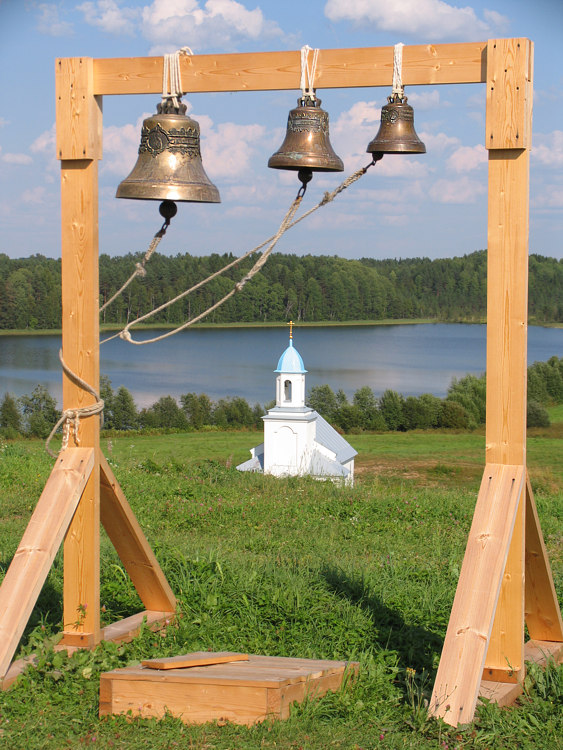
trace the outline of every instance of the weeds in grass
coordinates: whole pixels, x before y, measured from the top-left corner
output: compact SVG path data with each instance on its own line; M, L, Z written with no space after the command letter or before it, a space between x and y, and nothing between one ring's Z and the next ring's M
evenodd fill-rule
M455 454L471 465L483 436L465 435L359 436L368 455L384 450L390 469L383 475L364 473L352 489L303 479L278 480L268 476L242 474L225 464L229 455L235 464L254 440L252 434L217 433L112 439L112 466L178 599L177 618L157 633L145 626L132 644L103 644L91 652L78 652L71 657L55 652L55 634L61 630L62 562L58 555L23 638L20 654L37 653L37 668L28 670L12 689L0 695L0 745L7 750L57 750L72 747L226 750L253 750L259 748L322 750L428 749L557 750L563 736L563 666L549 665L545 672L530 665L521 706L505 709L483 702L472 725L457 730L428 717L426 706L443 642L478 489L476 475L456 471ZM162 721L120 718L98 719L99 673L150 658L206 649L359 661L360 673L339 691L294 707L288 720L248 728L231 725L187 726L170 716ZM0 575L6 570L52 464L37 443L0 443ZM104 623L138 612L143 607L108 539L102 534L101 599ZM552 561L556 589L561 592L563 561L560 532L563 515L563 493L555 487L561 476L554 460L538 498L538 509ZM410 478L409 457L413 452L426 468Z

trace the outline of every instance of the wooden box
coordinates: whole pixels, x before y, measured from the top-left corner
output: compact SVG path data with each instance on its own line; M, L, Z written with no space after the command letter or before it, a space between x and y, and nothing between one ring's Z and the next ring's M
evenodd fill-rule
M130 713L142 717L163 717L168 713L180 718L186 723L203 723L217 720L250 725L268 718L287 718L292 702L302 702L306 696L320 696L330 690L335 691L340 687L346 671L358 672L358 662L331 661L249 655L248 660L178 669L154 669L144 666L129 667L102 674L100 684L100 715Z

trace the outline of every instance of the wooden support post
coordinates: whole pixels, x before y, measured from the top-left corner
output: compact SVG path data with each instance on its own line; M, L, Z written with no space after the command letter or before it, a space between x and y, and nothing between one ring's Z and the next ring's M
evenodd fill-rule
M147 610L153 610L170 613L174 613L176 606L175 597L124 495L105 457L101 455L101 521L140 597Z
M0 587L0 681L4 678L32 610L75 511L94 466L94 452L92 448L70 448L60 454L41 495L17 550Z
M473 718L494 618L500 593L507 557L524 485L524 467L499 464L487 464L482 481L438 670L429 711L452 725L469 722Z
M93 61L88 58L59 59L56 64L57 122L57 155L61 162L62 266L62 344L64 360L70 369L95 389L99 390L98 233L98 181L97 162L101 157L101 103L93 95ZM92 645L100 640L99 602L99 416L82 420L76 441L95 450L95 466L64 542L64 642L70 645ZM92 403L93 397L75 384L65 375L63 379L63 409L72 409Z

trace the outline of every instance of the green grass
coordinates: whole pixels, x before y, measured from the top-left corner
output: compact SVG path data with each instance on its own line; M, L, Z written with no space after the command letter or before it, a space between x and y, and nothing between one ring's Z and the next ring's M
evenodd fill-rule
M471 726L456 731L426 716L425 707L437 668L483 467L485 435L478 433L415 433L347 436L359 452L357 482L352 489L306 479L281 479L240 473L233 468L262 437L259 432L209 433L104 438L101 444L178 598L178 619L158 635L146 631L130 645L107 644L69 658L51 651L44 639L59 630L61 621L62 559L58 555L23 638L21 654L34 649L41 655L38 669L30 669L15 687L0 695L0 746L9 750L91 746L105 748L324 748L546 748L563 748L563 666L534 674L538 682L526 682L526 694L518 706L506 709L483 704ZM320 658L357 659L362 667L358 680L341 691L293 709L290 719L249 728L226 725L185 726L173 717L160 721L97 718L99 673L149 657L206 649ZM52 465L39 443L21 441L0 447L0 566L6 570ZM558 594L563 595L563 454L556 426L529 438L530 471ZM105 622L137 612L142 607L108 539L102 535L101 600Z

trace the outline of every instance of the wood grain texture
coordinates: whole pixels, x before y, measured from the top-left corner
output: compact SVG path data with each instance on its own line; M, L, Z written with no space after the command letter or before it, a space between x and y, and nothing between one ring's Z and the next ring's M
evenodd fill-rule
M94 66L92 58L62 58L56 60L55 71L56 103L56 157L63 160L88 159L102 159L102 100L93 95L93 74Z
M517 512L505 568L502 578L501 588L486 656L483 678L496 681L521 682L525 678L524 655L524 545L525 487L523 486Z
M101 632L101 637L104 641L121 642L129 642L138 635L142 627L146 627L152 630L157 630L162 626L173 619L175 612L152 611L147 610L122 619L104 627Z
M94 451L90 448L70 448L59 455L0 588L0 679L5 676L24 629L67 529L75 512L94 465Z
M142 666L152 669L165 670L183 668L187 668L240 661L248 661L248 654L229 652L195 652L187 654L157 659L152 659L140 661Z
M489 203L487 289L487 343L486 462L526 465L526 425L528 273L529 195L529 151L525 150L489 151Z
M300 51L181 56L182 85L185 92L216 92L278 90L299 90L300 74ZM480 83L486 80L486 42L404 46L402 79L405 85L429 85L461 83ZM319 89L377 86L388 86L392 84L393 62L393 46L367 48L335 49L320 50L315 81ZM163 57L143 58L114 58L94 60L94 94L99 95L142 94L160 94L162 90Z
M100 453L101 489L101 521L140 597L145 607L149 610L172 612L176 609L176 600L163 572L105 457Z
M268 718L287 718L292 703L302 701L307 695L314 697L339 688L345 675L349 670L357 672L358 663L314 660L307 666L309 660L249 655L248 660L188 668L173 669L165 671L136 667L129 667L102 674L100 685L100 715L131 711L133 715L163 717L167 711L189 723L201 723L211 721L227 721L250 725Z
M525 538L526 542L525 561L525 620L531 640L544 641L563 642L563 623L550 565L542 533L529 477L526 477L526 517Z
M61 62L57 86L57 139L61 160L62 294L62 346L64 359L69 368L96 390L99 390L98 235L98 159L101 155L101 113L92 91L92 64L84 57ZM94 448L95 466L67 534L64 545L64 592L63 619L64 627L74 638L78 634L92 633L94 642L99 642L99 416L80 420L79 434L71 439L70 444ZM93 403L93 397L63 374L63 409L72 409Z
M429 709L430 713L455 726L471 721L473 717L503 576L524 481L524 467L498 464L487 464L483 476L454 601Z
M487 52L487 87L486 148L491 149L531 149L533 88L533 45L528 39L495 39L488 41Z

